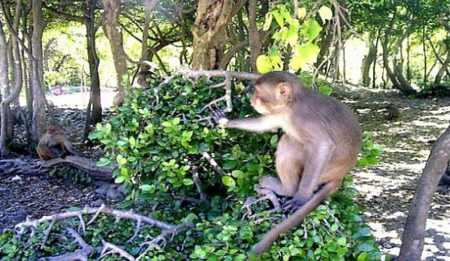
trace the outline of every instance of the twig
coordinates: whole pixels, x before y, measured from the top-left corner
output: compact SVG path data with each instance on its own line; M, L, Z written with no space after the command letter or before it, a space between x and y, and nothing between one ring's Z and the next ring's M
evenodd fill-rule
M216 159L212 158L210 154L206 152L203 152L202 154L203 158L205 158L211 166L212 166L216 173L217 173L221 175L226 175L226 173L218 164L215 160Z
M198 169L199 168L195 166L193 169L193 179L196 186L198 192L200 196L200 202L204 202L208 204L209 204L206 193L203 191L202 186L202 182L199 175Z
M129 254L129 253L117 246L111 243L105 242L104 240L103 245L104 243L103 249L99 258L100 259L108 255L117 254L118 254L123 258L127 259L129 261L135 261L135 258Z

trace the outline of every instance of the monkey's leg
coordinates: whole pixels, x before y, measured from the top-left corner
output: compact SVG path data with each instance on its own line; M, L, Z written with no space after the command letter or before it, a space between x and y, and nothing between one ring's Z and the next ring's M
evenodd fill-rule
M298 189L299 184L302 171L302 164L304 156L303 145L291 138L285 134L281 139L277 147L276 158L276 168L280 179L272 177L264 177L260 182L262 187L270 189L276 193L277 195L290 197L294 196Z
M326 169L331 170L334 172L337 171L340 166L328 166L334 149L333 143L322 142L321 144L315 144L315 146L310 145L306 153L307 157L306 158L301 180L299 184L298 189L293 198L286 206L288 209L295 210L299 208L305 204L311 198L313 194L317 189ZM335 179L340 179L343 177L339 176L339 177Z

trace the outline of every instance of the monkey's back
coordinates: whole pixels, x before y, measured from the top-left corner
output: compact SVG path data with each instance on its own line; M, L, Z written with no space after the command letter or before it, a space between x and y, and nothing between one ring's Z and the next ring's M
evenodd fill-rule
M335 143L336 147L331 160L346 161L351 162L350 165L354 165L357 161L357 157L360 151L362 143L362 132L359 124L354 114L347 105L331 97L323 95L319 92L312 90L307 91L299 104L302 106L307 106L307 111L313 118L307 117L311 120L321 120L321 125L328 133Z

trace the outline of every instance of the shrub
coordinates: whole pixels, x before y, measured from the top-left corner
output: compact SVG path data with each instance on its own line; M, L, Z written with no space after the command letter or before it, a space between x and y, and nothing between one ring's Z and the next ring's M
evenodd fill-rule
M131 199L144 199L147 204L155 205L152 217L172 223L191 221L197 225L195 229L175 238L164 250L148 249L146 260L253 260L247 255L250 249L284 214L278 213L269 216L266 212L256 219L242 219L245 211L241 209L246 198L255 194L254 189L262 175L277 175L274 166L274 153L280 134L254 134L237 130L211 128L206 121L201 121L209 114L208 110L202 110L207 103L223 95L224 91L212 88L204 79L194 83L178 78L160 90L158 100L153 90L134 90L122 107L116 109L117 115L112 117L109 123L97 126L97 130L89 136L105 145L106 155L99 162L100 166L115 163L118 167L114 174L116 182L129 184L132 189ZM285 234L262 256L262 260L380 260L381 255L370 232L370 228L365 226L360 216L361 208L352 200L358 193L350 187L352 180L346 177L342 188L313 212L307 218L298 228ZM89 228L86 240L92 244L98 243L100 235L119 241L133 234L133 226L111 222L101 222L102 229L95 227ZM198 197L192 174L194 168L198 168L204 191L208 194L210 204L183 204L179 198ZM249 104L250 93L239 98L235 92L233 103L235 109L228 115L232 118L256 115ZM25 250L12 250L11 245L19 245L8 232L0 237L1 253L14 257L23 257ZM209 153L227 174L223 176L216 173L201 153ZM137 246L145 239L146 233L141 233L134 245L125 244L126 251L137 255ZM254 208L254 212L263 212L269 208L269 204L264 202ZM236 93L242 89L243 85L236 85ZM32 251L42 251L35 247Z

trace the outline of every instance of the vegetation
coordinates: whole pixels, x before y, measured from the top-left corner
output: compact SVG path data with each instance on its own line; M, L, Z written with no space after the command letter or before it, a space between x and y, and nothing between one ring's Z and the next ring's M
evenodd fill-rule
M49 173L70 176L74 173L67 164L88 173L72 180L89 182L97 176L112 178L128 196L116 206L120 209L134 211L129 219L115 222L117 215L100 207L97 213L91 209L69 208L79 214L66 219L53 217L41 222L18 224L27 228L19 233L7 229L0 236L0 259L5 260L36 260L59 256L79 250L91 259L116 260L138 257L145 260L257 260L248 252L262 235L287 215L281 211L272 213L270 203L263 201L249 209L246 200L255 196L260 177L270 175L276 176L274 156L280 133L257 134L214 127L209 116L213 108L226 108L230 118L257 117L250 103L252 92L251 80L271 71L289 71L298 75L307 86L332 97L341 86L358 85L373 89L391 89L412 99L445 96L450 90L450 1L425 0L389 1L218 0L158 1L82 0L64 1L42 0L1 0L0 25L0 86L1 90L0 155L0 171L41 172L55 165L65 165ZM358 193L352 186L352 179L346 176L342 188L319 207L296 230L284 234L261 260L389 260L391 256L382 254L370 229L361 217L362 208L354 202ZM50 124L69 122L54 115L59 110L48 101L50 93L61 86L89 92L89 101L83 113L83 127L78 129L81 146L97 162L95 167L89 158L68 157L45 163L36 161L35 147ZM416 249L405 247L399 260L416 260L422 252L426 216L433 194L450 158L445 152L448 130L437 144L423 177L411 211L422 218L410 217L404 245L415 240L421 243ZM359 166L366 167L378 163L382 150L371 133L365 133ZM123 104L112 107L111 114L105 114L107 88L117 90L125 96ZM145 214L163 223L162 227L142 225L142 217L135 213ZM26 153L33 160L9 159L19 153ZM85 225L83 216L93 220ZM104 253L109 243L112 251ZM105 152L99 157L94 150Z

